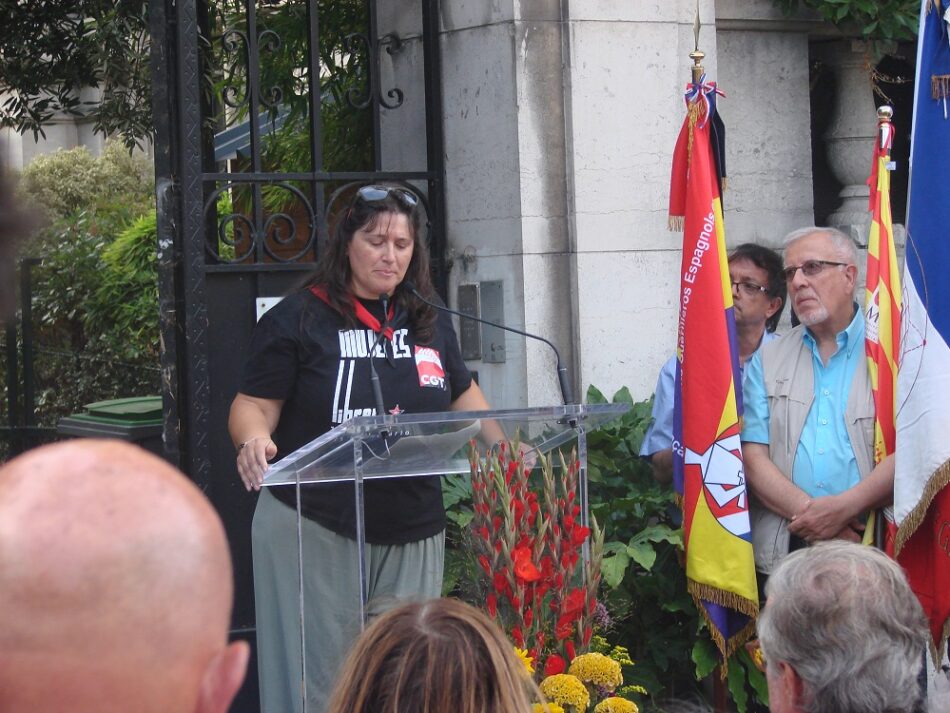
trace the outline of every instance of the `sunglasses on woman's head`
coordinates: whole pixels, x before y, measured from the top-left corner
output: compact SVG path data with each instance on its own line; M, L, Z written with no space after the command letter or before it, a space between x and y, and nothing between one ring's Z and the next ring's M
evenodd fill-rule
M358 191L358 195L364 202L371 203L381 202L391 196L405 207L409 209L414 208L418 203L418 197L408 190L400 187L392 186L369 185L361 187Z

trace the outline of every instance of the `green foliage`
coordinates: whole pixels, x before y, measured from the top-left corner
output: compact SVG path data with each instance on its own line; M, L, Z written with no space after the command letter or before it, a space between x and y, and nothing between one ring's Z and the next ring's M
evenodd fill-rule
M15 1L0 3L0 84L0 126L45 136L43 127L59 114L92 117L96 132L105 135L117 133L128 148L141 144L151 131L147 0L45 0L41 2ZM102 96L88 93L90 87L98 89Z
M94 158L85 147L57 151L37 157L22 171L19 192L40 205L50 221L61 220L82 211L104 206L104 212L110 214L124 211L121 220L128 220L148 209L154 202L154 189L151 163L140 155L130 155L119 142L109 141L99 158ZM116 202L115 197L120 197L122 202Z
M136 220L118 235L114 241L102 250L102 271L89 304L85 323L87 331L96 334L102 348L129 362L144 360L158 363L158 343L156 336L159 331L157 272L157 234L156 213L152 211Z
M920 4L919 0L772 0L787 15L793 14L801 7L814 9L826 20L839 27L845 32L857 32L862 37L869 40L913 40L917 35Z
M55 426L59 418L82 409L83 404L109 398L159 393L157 275L155 269L154 209L151 177L144 160L130 157L120 146L110 145L99 160L91 158L84 150L62 151L32 163L20 191L25 202L43 204L51 221L22 251L22 257L40 258L32 273L36 404L38 425ZM1 385L5 399L6 379Z
M605 554L602 566L608 611L614 619L613 638L628 646L636 666L625 677L625 683L645 687L652 701L689 698L699 694L698 681L712 674L719 657L687 589L685 573L681 564L682 532L672 490L655 483L650 466L637 456L651 417L652 401L634 402L626 387L615 393L611 401L631 405L626 415L588 434L590 512L605 528ZM764 695L764 680L744 651L730 661L730 690L739 712L748 710L748 687ZM607 403L606 397L592 386L587 393L587 403Z
M608 609L615 621L614 638L627 645L637 665L624 681L645 687L654 701L672 698L688 698L699 694L690 654L699 629L699 618L686 588L685 574L679 562L678 549L682 540L681 532L674 520L676 509L671 491L654 482L650 466L638 457L639 448L650 421L651 402L634 403L625 387L611 401L630 404L631 408L624 416L590 433L588 437L588 471L591 512L605 528L604 581L610 588L606 597ZM587 395L588 403L607 403L607 398L592 386Z

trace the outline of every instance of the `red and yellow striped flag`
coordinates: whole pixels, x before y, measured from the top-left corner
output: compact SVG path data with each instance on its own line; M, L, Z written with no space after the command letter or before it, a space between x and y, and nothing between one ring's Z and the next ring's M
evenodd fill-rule
M894 132L889 109L879 112L879 136L875 146L870 185L870 207L872 218L868 244L865 316L866 320L866 350L876 412L874 442L874 462L880 462L885 456L894 452L896 436L897 373L900 350L900 336L902 297L901 284L893 238L890 198L890 153Z

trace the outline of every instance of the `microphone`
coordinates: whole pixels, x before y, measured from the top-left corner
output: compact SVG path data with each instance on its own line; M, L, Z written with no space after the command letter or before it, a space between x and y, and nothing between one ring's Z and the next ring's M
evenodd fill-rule
M467 314L430 301L421 295L411 281L405 280L400 285L424 303L438 310L457 315L463 318L472 320L523 336L541 341L549 346L554 352L556 359L556 368L561 392L564 405L574 404L573 393L566 367L563 365L559 351L552 342L541 336L525 332L518 329Z
M369 352L370 379L376 408L377 414L384 417L386 414L379 376L374 363L374 353L376 349L385 337L385 332L388 322L389 296L384 293L379 296L379 301L382 303L384 319L379 332ZM383 437L385 438L387 434L384 430Z

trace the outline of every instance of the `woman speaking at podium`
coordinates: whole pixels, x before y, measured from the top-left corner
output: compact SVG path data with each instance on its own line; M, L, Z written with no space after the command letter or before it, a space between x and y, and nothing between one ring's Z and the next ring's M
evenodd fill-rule
M451 319L399 288L406 279L428 300L434 297L427 249L420 236L417 196L397 185L371 185L360 188L342 215L307 285L288 295L262 317L253 334L240 389L231 406L228 430L237 449L237 467L246 489L260 490L268 461L282 457L353 416L377 413L370 378L371 347L380 338L380 347L372 351L387 413L488 409L487 401L465 367ZM323 711L339 664L360 629L358 560L352 483L328 483L302 487L306 662L308 711ZM263 713L302 712L296 506L295 486L275 486L261 490L253 521L252 538L257 627L257 655ZM365 487L365 520L369 613L373 615L405 598L440 596L442 582L445 518L439 477L368 481Z

